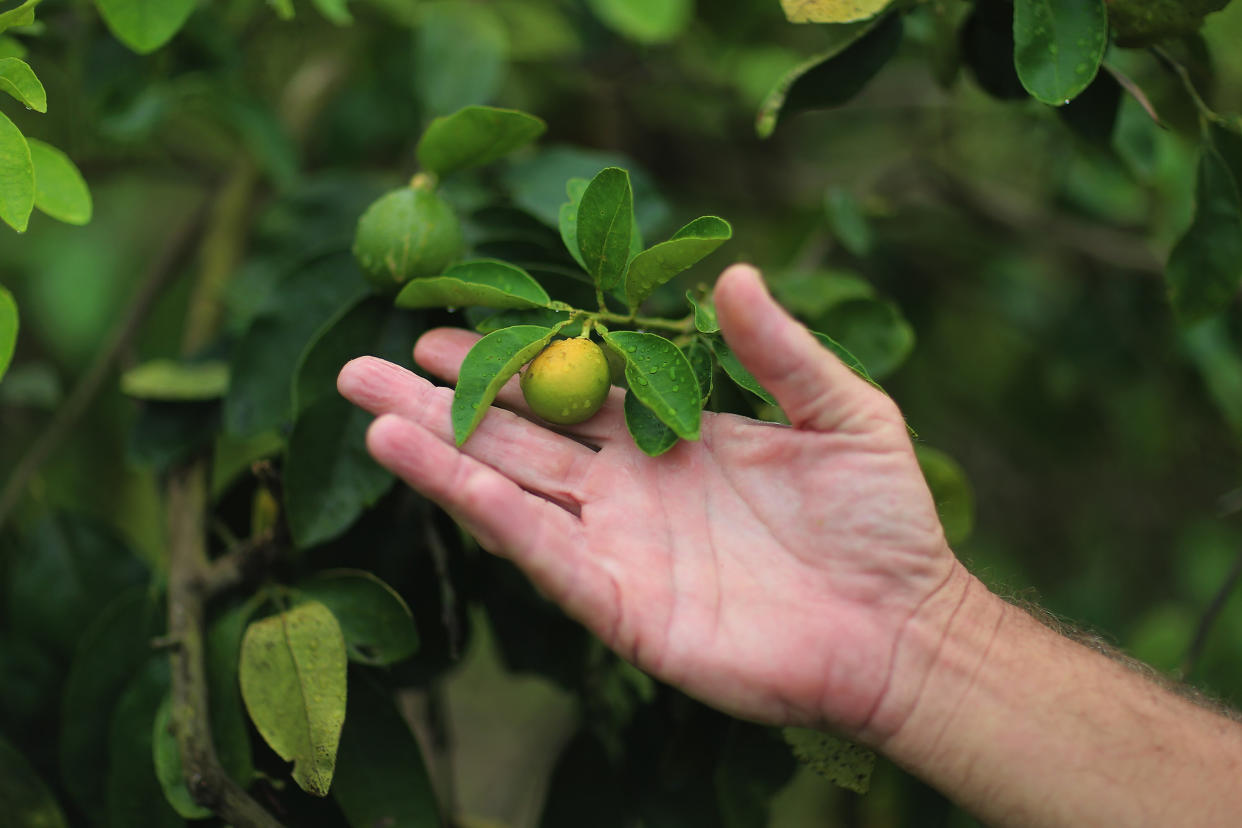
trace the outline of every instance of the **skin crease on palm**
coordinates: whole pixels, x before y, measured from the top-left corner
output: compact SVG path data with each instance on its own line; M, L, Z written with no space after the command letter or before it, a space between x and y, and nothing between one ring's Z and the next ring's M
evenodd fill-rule
M793 424L790 428L727 414L704 413L701 441L680 443L661 458L648 458L634 445L623 423L623 392L614 388L603 410L589 421L557 433L526 418L516 378L505 386L494 409L460 452L454 448L449 416L452 391L374 357L354 360L340 373L339 388L347 398L378 416L368 434L368 447L379 461L450 512L490 551L516 562L538 588L633 664L728 713L765 723L831 727L878 744L901 726L919 678L902 668L900 693L892 687L902 640L930 602L961 568L947 545L897 405L840 363L772 300L755 269L738 264L724 272L716 288L716 306L723 334L740 360L777 397ZM455 383L459 364L477 335L443 328L421 337L414 359L433 374Z

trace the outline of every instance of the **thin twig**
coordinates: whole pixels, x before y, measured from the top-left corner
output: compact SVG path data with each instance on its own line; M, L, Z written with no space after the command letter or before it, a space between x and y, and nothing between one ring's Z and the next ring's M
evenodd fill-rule
M6 523L32 478L61 443L70 433L97 395L110 375L120 355L128 349L161 293L172 281L195 248L208 214L209 201L205 201L174 234L159 256L154 261L137 290L125 316L114 328L107 343L98 353L88 370L80 379L64 403L18 463L0 494L0 527Z
M1181 667L1181 676L1188 676L1196 664L1202 653L1211 630L1222 611L1228 599L1242 577L1242 551L1241 549L1231 569L1221 586L1208 605L1200 619L1184 660Z

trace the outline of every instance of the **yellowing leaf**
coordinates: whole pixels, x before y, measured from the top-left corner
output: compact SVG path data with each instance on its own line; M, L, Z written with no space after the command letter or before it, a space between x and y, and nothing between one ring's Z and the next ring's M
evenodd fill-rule
M862 20L872 17L889 6L894 0L780 0L785 16L793 23L841 23Z

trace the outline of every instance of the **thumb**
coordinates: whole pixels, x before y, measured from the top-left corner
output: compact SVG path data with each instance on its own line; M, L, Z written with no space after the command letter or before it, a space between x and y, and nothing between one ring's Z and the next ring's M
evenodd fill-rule
M767 290L758 271L749 265L733 265L717 281L714 295L719 325L730 348L757 381L774 395L794 427L812 431L863 430L884 408L878 401L887 401L886 397L860 378L775 302Z

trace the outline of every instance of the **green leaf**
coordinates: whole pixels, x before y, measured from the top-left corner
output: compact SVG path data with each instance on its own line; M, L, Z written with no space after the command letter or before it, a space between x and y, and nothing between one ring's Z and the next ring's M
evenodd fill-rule
M0 112L0 218L20 233L26 230L35 200L35 173L28 143L20 131L4 114Z
M150 654L142 666L135 671L112 711L110 720L107 771L107 828L128 828L139 825L152 828L181 828L184 824L162 794L154 763L153 746L153 726L160 703L167 695L170 682L169 660L165 654Z
M116 37L132 50L141 54L152 52L168 42L179 31L195 8L196 0L94 0L106 23Z
M682 33L693 18L694 10L693 0L587 0L587 4L595 15L607 26L623 36L643 44L656 44L669 42Z
M311 0L313 4L326 19L338 26L346 26L353 24L353 18L347 7L347 0Z
M166 694L155 715L151 736L155 773L166 801L178 815L186 819L204 819L213 815L212 811L200 805L192 798L185 780L179 747L171 728L171 696Z
M26 0L17 7L6 12L0 13L0 33L10 28L31 25L35 22L35 8L42 0Z
M848 367L857 375L879 390L884 391L871 375L863 363L846 347L829 336L813 330L812 335L826 348L831 351Z
M872 17L892 4L894 0L781 0L781 6L787 18L794 23L825 23L838 24L856 21Z
M227 393L229 384L229 367L226 362L215 360L193 363L162 359L156 359L138 366L125 372L121 378L121 391L127 395L139 399L162 401L190 401L218 399Z
M365 445L366 431L372 419L370 415L339 397L327 397L319 400L301 413L289 438L284 472L286 513L293 540L299 548L308 548L332 539L343 532L387 491L393 481L393 476L372 459Z
M922 444L914 444L915 452L921 469L931 491L948 543L954 545L965 541L974 530L974 500L973 491L964 470L955 460L946 453Z
M306 262L299 262L273 289L269 307L259 314L235 347L231 368L229 393L225 401L225 428L232 436L250 436L282 425L292 414L290 382L273 382L274 377L293 377L306 347L321 335L325 325L339 315L344 307L352 306L371 292L350 252L339 252Z
M693 309L695 329L702 333L709 334L718 333L720 329L717 319L714 304L709 295L697 300L691 291L687 291L686 297Z
M671 449L679 440L678 435L670 428L649 408L640 401L631 389L626 391L624 409L627 428L637 446L649 456L656 457Z
M782 729L782 734L798 759L837 785L860 794L867 793L876 758L874 753L863 747L825 732L807 729L790 727Z
M693 369L683 352L669 340L654 334L640 332L620 331L605 334L605 340L626 358L626 381L637 400L653 411L660 420L683 439L694 440L699 439L702 408L702 397Z
M587 267L579 248L578 231L578 215L583 195L590 184L590 180L581 178L571 178L566 184L566 190L570 200L560 206L558 225L562 239L568 251L574 259L585 271Z
M6 739L0 738L0 810L13 825L25 828L68 828L68 823L64 814L49 788L26 759Z
M499 390L525 363L534 358L551 339L557 329L536 325L520 325L498 330L485 336L474 345L463 360L452 404L451 413L456 445L460 446L466 441L483 418Z
M21 541L6 550L6 600L0 601L4 607L5 621L12 632L39 645L61 659L71 655L84 630L97 618L114 596L145 581L148 572L130 547L109 528L95 521L79 515L51 513L43 516L24 529Z
M865 366L868 374L876 379L888 376L902 364L913 350L915 343L915 332L896 305L890 302L864 298L839 302L819 320L818 325L833 332L835 340Z
M825 209L829 226L835 238L852 254L860 257L869 254L872 244L872 236L869 224L857 200L850 191L837 187L832 187L827 192L825 198Z
M227 610L209 625L205 641L209 708L213 739L221 765L231 778L244 788L248 787L255 774L251 750L250 733L239 685L239 662L244 633L251 616L264 600L261 594L256 594L246 601Z
M48 108L45 89L29 65L22 60L15 57L0 58L0 90L9 94L28 108L44 114Z
M268 5L272 7L278 17L282 20L292 20L295 16L295 9L292 0L267 0Z
M833 27L836 42L833 46L795 67L783 76L765 98L757 117L756 130L760 138L767 138L774 132L779 118L805 110L830 108L842 105L854 97L887 62L896 52L902 37L901 15L889 14L881 18L861 23L845 24Z
M81 634L65 687L60 732L60 765L63 785L83 812L102 815L107 807L107 775L100 770L108 766L109 716L129 683L151 657L150 640L157 629L158 609L148 601L143 588L134 588L121 593ZM143 728L149 739L150 726Z
M328 795L346 710L347 666L345 642L337 621L326 606L311 601L268 618L250 624L243 639L239 678L244 704L261 736L282 759L294 762L292 777L303 790L317 796Z
M19 325L19 317L17 304L11 293L4 287L0 285L0 380L4 377L10 364L15 351Z
M599 172L592 180L582 195L577 216L577 238L582 261L588 273L603 290L611 290L619 284L629 258L634 219L632 190L628 172L621 168L609 167Z
M524 270L519 267L493 259L482 259L455 264L441 276L415 279L404 286L395 301L396 307L411 308L480 306L502 309L521 309L545 307L552 301L541 285Z
M1090 84L1099 69L1108 41L1108 22L1104 0L1014 0L1014 64L1021 83L1031 96L1044 103L1057 106L1068 103Z
M635 256L626 271L624 284L627 303L632 308L637 308L653 291L710 254L731 237L732 229L727 221L713 216L697 218L679 230L667 241L657 244Z
M1242 283L1242 194L1225 159L1211 142L1205 139L1202 145L1197 177L1195 214L1192 224L1173 249L1166 266L1166 275L1171 303L1178 318L1185 325L1219 314L1232 302Z
M413 71L414 86L426 110L433 115L447 115L467 106L487 103L498 91L505 76L508 50L507 31L492 9L485 5L454 2L421 2L419 6L420 21L417 29Z
M76 165L59 149L36 139L28 139L35 176L35 206L46 215L63 222L74 225L84 225L90 222L93 212L92 198L88 187Z
M734 383L757 396L769 405L780 407L779 403L766 389L762 387L752 374L737 358L723 339L715 338L710 341L713 350L721 367Z
M468 106L450 115L437 118L427 127L417 147L417 157L422 168L443 176L459 170L489 164L534 141L546 131L546 122L534 116L517 110L482 106Z
M706 404L713 390L715 360L711 348L701 339L696 339L682 349L693 370L700 388L703 404Z
M329 397L338 399L337 378L344 365L354 358L369 355L377 356L393 363L411 367L411 346L422 329L421 319L416 315L394 309L390 300L385 297L371 296L341 310L340 314L325 325L304 351L295 369L292 393L295 416L299 415L317 401Z
M369 681L354 679L349 682L349 700L346 726L342 733L332 794L350 825L356 828L438 826L442 824L434 789L419 746L406 721L394 704L391 694L380 691Z
M772 292L782 305L792 313L807 320L817 320L838 304L853 299L874 297L875 289L864 279L852 272L832 270L811 271L780 274L772 279Z
M345 639L349 659L358 663L383 667L403 660L418 650L419 640L410 608L396 591L370 572L358 570L328 570L297 584L293 590L306 599L317 601L328 607L338 621Z

